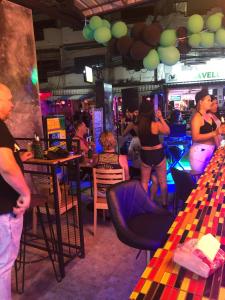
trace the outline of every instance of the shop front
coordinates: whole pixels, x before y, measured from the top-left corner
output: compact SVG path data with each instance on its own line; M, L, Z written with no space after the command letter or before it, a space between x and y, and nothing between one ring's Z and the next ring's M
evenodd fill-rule
M167 90L167 97L169 106L173 108L178 109L182 111L188 111L195 106L195 94L203 88L208 88L209 93L217 97L220 109L224 106L225 92L225 58L214 58L200 64L189 65L182 63L178 63L173 66L165 66L163 75L165 80L165 87Z

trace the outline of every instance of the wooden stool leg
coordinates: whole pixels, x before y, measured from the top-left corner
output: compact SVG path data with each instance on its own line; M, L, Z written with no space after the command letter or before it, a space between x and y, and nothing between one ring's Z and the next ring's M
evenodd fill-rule
M93 230L93 234L96 235L97 225L97 210L94 204L94 223Z
M33 234L37 234L37 210L35 206L32 211L32 232Z

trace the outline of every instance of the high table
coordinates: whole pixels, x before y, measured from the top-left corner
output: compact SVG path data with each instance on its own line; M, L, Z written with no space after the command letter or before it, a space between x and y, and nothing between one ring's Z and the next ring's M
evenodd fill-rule
M83 226L81 212L81 205L80 201L81 197L80 192L80 172L79 163L80 155L72 155L66 158L50 160L40 159L30 159L25 162L25 172L33 176L44 176L49 179L49 198L47 202L49 206L49 211L53 220L54 226L52 234L55 236L55 246L52 250L57 258L59 273L59 278L63 278L65 275L65 264L76 256L84 257L85 253L84 248ZM77 185L76 186L76 195L72 194L71 186L67 175L68 165L69 164L75 169ZM30 245L43 249L42 245L31 242ZM61 174L61 179L59 180L58 175L59 171Z
M225 166L224 162L225 156L225 148L220 148L215 153L204 173L198 181L197 188L193 190L186 202L186 208L179 213L168 232L169 237L163 248L159 248L155 253L149 264L144 271L138 283L130 296L130 299L145 300L149 299L162 300L168 300L183 299L189 300L212 299L225 300L225 266L219 269L207 279L205 279L187 270L173 262L173 254L178 244L192 238L199 238L203 235L209 233L213 235L220 241L222 250L225 250L225 224L224 220L225 214Z

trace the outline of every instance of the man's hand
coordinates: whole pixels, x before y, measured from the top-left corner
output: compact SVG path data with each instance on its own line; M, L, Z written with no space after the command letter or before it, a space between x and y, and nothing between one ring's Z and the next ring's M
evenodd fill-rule
M30 203L30 195L24 196L21 195L18 199L17 202L17 207L14 207L13 210L14 214L17 216L23 215L25 212L27 208L28 210Z
M24 162L29 159L32 158L33 158L33 152L29 151L24 151L26 152L20 152L20 158L22 161L23 162Z

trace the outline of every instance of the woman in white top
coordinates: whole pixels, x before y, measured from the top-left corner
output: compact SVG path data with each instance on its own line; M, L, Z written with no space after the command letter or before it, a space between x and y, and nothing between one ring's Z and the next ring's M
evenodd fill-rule
M202 173L212 157L217 143L217 139L220 134L224 132L224 126L217 127L217 126L214 120L208 112L211 108L211 98L207 90L202 90L197 93L195 98L197 106L197 109L191 121L191 128L192 138L193 144L190 149L190 153L189 157L192 170L198 173Z

